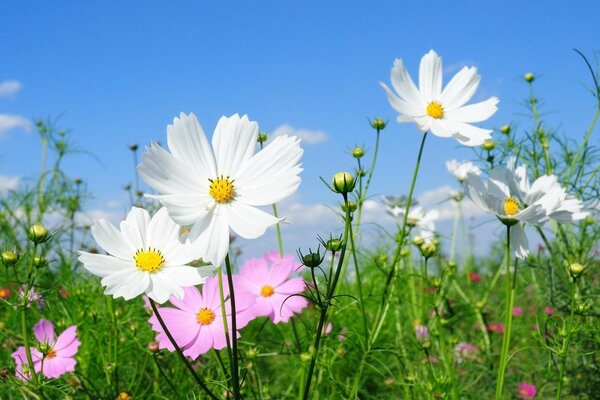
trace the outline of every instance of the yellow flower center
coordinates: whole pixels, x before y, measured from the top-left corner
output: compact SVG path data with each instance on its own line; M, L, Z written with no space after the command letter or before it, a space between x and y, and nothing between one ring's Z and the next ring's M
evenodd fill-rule
M205 308L200 309L197 314L197 321L202 325L209 325L214 321L215 317L215 313L210 309L205 307Z
M210 184L209 189L209 193L217 203L223 204L227 203L232 200L235 194L234 191L233 180L229 180L229 176L225 177L221 176L221 177L214 179L209 178Z
M139 250L135 253L134 260L137 268L141 270L149 273L153 273L158 271L162 268L166 261L161 252L158 250L151 248L147 250Z
M270 285L266 285L262 287L261 292L261 296L265 297L269 297L274 294L274 289Z
M437 101L432 101L427 105L426 112L429 116L436 119L439 119L443 118L444 114L444 109L441 103Z
M55 357L57 356L55 355L57 355L55 350L52 349L50 350L46 353L46 357L44 358L48 359L51 359Z
M519 210L519 204L517 200L511 197L509 197L505 199L504 204L504 208L505 214L510 216L513 215L517 214Z

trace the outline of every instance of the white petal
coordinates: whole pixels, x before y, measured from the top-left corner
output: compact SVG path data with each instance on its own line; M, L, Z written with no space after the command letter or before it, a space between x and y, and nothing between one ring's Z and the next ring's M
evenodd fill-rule
M433 123L434 119L428 116L423 116L425 117L415 117L414 121L418 130L424 133L431 130L431 127Z
M119 272L129 270L135 270L135 266L133 260L133 258L129 261L114 257L109 255L93 254L81 251L80 250L78 260L83 264L84 268L93 274L100 277L104 277Z
M146 292L149 297L158 303L161 304L167 301L171 295L173 295L181 300L184 294L183 288L172 280L169 278L171 277L162 271L157 273L149 274L150 283Z
M221 266L229 250L229 226L227 222L227 217L221 207L217 207L217 211L211 215L208 225L204 225L198 223L193 226L189 236L192 243L190 244L197 250L196 257L209 262L216 267Z
M400 114L405 119L410 119L416 116L421 116L425 115L425 107L420 108L417 104L412 104L407 102L396 96L384 83L379 83L386 93L389 102L391 107ZM407 120L402 122L408 122Z
M203 218L213 210L215 202L208 194L208 188L205 194L184 194L180 195L176 194L166 195L146 195L146 197L157 199L163 205L167 208L170 218L180 225L190 225Z
M398 95L408 103L413 105L424 111L427 105L421 99L419 91L405 67L401 59L396 59L391 70L391 82L394 89Z
M493 196L503 201L511 195L507 181L507 172L506 168L502 167L497 167L489 171L488 178L488 193Z
M280 220L269 214L254 207L249 206L239 202L235 202L226 208L227 212L227 219L230 227L243 238L250 239L256 238L264 234L266 228L279 222Z
M215 159L211 148L204 132L195 115L192 112L189 116L181 113L179 118L174 118L173 124L167 126L167 139L169 148L174 156L180 160L185 164L193 168L196 173L201 173L200 177L215 177L217 173Z
M440 119L433 119L432 117L431 122L430 131L435 135L441 137L451 137L457 133L457 131L455 130L449 129L445 123L445 121Z
M102 279L101 283L106 287L105 294L111 294L114 298L122 297L126 300L129 300L141 294L148 288L149 282L149 274L135 269L137 270L128 270L109 275Z
M156 143L152 143L141 156L141 161L137 169L140 175L149 186L161 193L166 194L180 194L184 193L189 194L197 194L203 183L208 188L208 177L204 175L205 171L197 171L172 155L167 152Z
M442 91L442 59L431 49L426 55L422 57L420 64L419 75L419 89L423 99L427 103L433 100L438 100Z
M450 120L444 119L444 123L447 128L454 130L459 133L454 135L455 139L456 139L464 145L471 146L480 146L486 140L491 138L492 130L488 130L479 128L472 125L457 121Z
M258 125L255 121L250 121L245 114L241 119L237 113L230 117L221 117L215 129L212 140L213 147L217 164L217 175L232 176L237 177L238 168L254 154L256 148L257 138L259 130Z
M299 174L302 170L299 162L303 152L299 145L299 139L295 137L281 136L275 138L273 142L257 153L242 166L234 184L236 188L237 200L249 205L263 206L276 203L288 197L296 191L301 181Z
M143 249L147 248L146 237L146 231L150 221L149 213L144 209L137 207L132 207L125 220L120 223L120 228L124 238L136 249Z
M173 267L168 267L161 271L161 275L175 284L182 287L196 286L205 282L207 277L211 275L214 271L214 267L201 267L179 266L171 266Z
M440 102L448 109L455 109L463 105L470 100L479 86L480 78L475 67L465 67L453 77L445 88L440 97Z
M146 243L148 247L156 248L164 253L169 248L175 244L182 246L179 239L180 226L173 221L169 216L166 208L163 207L153 216L147 227L146 239Z
M444 118L469 123L479 122L484 121L491 117L497 110L496 105L499 101L495 96L485 101L464 106L454 109L449 109L445 110Z
M488 203L490 197L485 195L487 189L483 182L479 176L470 173L465 181L465 190L469 198L477 205L481 208L496 215L497 215L495 208L490 207Z
M527 238L525 233L521 224L515 224L510 229L510 237L512 254L520 259L525 259L529 253L529 247Z
M127 260L132 258L136 250L124 237L120 231L111 223L104 219L100 219L95 222L91 229L92 236L100 247L108 253L116 257Z
M549 217L560 223L572 223L579 220L583 219L590 215L590 213L583 210L583 205L579 199L573 198L569 198L564 200L556 210L549 215Z
M552 191L559 192L556 194L565 193L558 183L556 176L543 175L538 178L534 181L524 199L527 204L531 204L534 203L547 194Z

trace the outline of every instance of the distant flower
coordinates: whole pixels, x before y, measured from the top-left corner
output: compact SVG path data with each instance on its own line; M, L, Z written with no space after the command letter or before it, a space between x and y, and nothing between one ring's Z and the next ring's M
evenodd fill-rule
M77 339L76 332L77 327L74 325L68 328L56 337L53 324L49 321L42 319L34 327L35 336L39 344L38 348L31 348L31 353L35 371L42 374L48 378L57 378L68 372L73 372L77 363L74 357L81 342ZM16 376L21 379L30 380L30 374L27 370L28 362L26 356L26 352L24 347L19 347L12 355L17 367L16 370Z
M464 342L459 342L455 347L455 356L458 362L461 362L469 359L473 359L479 349L476 345Z
M517 317L522 315L523 311L522 307L513 307L512 311L513 315L513 316L517 316Z
M407 223L409 227L416 227L420 229L421 235L433 238L433 235L435 231L435 222L439 217L439 212L436 210L425 211L420 205L413 205L410 209L408 215ZM386 205L386 210L388 214L395 218L398 222L402 222L406 213L406 205L398 206L397 204L390 202L388 196L384 196L383 200Z
M302 278L292 278L291 275L300 265L292 256L285 256L281 259L277 251L267 253L264 257L247 260L241 267L239 275L235 277L236 286L239 290L251 293L257 299L253 309L256 316L268 316L274 323L287 322L292 315L298 313L308 305L307 300L300 295L305 289L305 284Z
M159 312L165 324L171 333L174 339L185 355L194 359L207 352L211 349L219 350L226 347L226 339L219 293L218 277L210 277L205 281L201 292L195 287L185 287L183 301L174 296L170 296L170 301L175 307L161 307ZM236 293L236 329L240 329L246 326L254 317L254 313L250 311L254 301L254 297L246 292ZM153 315L149 320L153 330L159 334L155 337L161 349L175 350L155 315ZM225 310L230 337L232 337L231 328L231 307L226 276L223 280L225 303Z
M28 292L27 307L28 307L32 304L36 304L39 309L43 309L46 305L45 301L41 293L35 290L35 288L31 287ZM18 293L18 297L22 300L25 295L26 286L24 283L19 289Z
M339 331L338 335L337 337L339 341L345 341L346 339L346 334L348 330L348 328L346 327L342 327Z
M554 312L554 311L553 307L549 306L545 306L547 307L544 307L544 313L549 316L553 314Z
M474 283L479 283L481 280L481 275L476 272L469 272L468 277L469 281L473 282Z
M328 336L331 332L333 328L333 324L330 322L328 322L326 326L323 327L323 331L322 334L324 336Z
M487 324L487 329L488 331L500 334L504 333L505 329L505 325L502 323L491 322Z
M278 136L262 150L255 154L259 125L245 116L240 118L238 114L220 118L212 138L212 149L194 114L186 115L182 113L167 128L167 141L170 154L154 142L143 155L138 170L143 179L161 194L148 196L158 199L168 210L170 216L180 225L191 226L190 237L202 257L216 266L221 265L229 249L230 229L243 238L250 239L263 235L266 229L281 220L255 207L274 204L288 197L295 192L300 183L300 159L303 153L297 137Z
M11 292L10 288L6 287L0 287L0 299L7 299L10 297L11 293Z
M532 399L536 396L537 392L537 390L535 386L527 382L523 382L519 384L517 396L522 399Z
M103 278L101 282L107 288L104 293L129 300L143 293L158 303L163 303L172 295L182 299L183 287L196 285L205 282L205 276L212 271L212 267L191 267L186 265L194 260L190 246L181 243L179 235L180 227L168 216L166 208L161 208L151 219L148 212L141 208L133 207L126 218L120 225L120 230L105 219L96 220L91 229L92 235L96 241L109 255L94 254L80 251L79 260L88 271Z
M420 324L414 328L415 330L415 335L417 339L421 342L427 341L429 338L429 331L427 327L427 326Z
M462 144L469 146L478 146L491 137L492 130L482 129L470 124L485 121L496 112L498 100L495 96L482 102L464 106L471 99L478 87L480 78L475 67L465 67L454 76L442 91L442 60L432 49L421 59L419 77L419 89L415 84L405 68L402 59L396 59L391 72L391 80L395 93L382 83L381 84L387 95L390 105L400 114L397 118L398 122L414 122L421 132L431 131L434 135L442 137L453 137Z
M480 168L474 165L471 161L467 161L459 162L453 159L446 162L446 166L448 170L458 181L462 183L466 179L470 173L472 174L479 175L481 172Z

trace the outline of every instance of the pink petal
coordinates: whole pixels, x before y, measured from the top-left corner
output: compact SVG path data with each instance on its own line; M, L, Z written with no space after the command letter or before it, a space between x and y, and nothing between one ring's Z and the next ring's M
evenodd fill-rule
M38 323L34 325L34 331L36 339L41 343L54 343L56 337L53 324L49 320L41 319Z
M40 364L40 368L44 376L48 378L57 378L68 372L73 372L77 363L75 359L67 357L64 358L57 356L49 359L46 359Z
M178 300L175 296L171 296L170 302L178 308L185 311L195 313L201 308L205 305L205 303L202 296L197 288L193 286L183 288L184 292L183 300Z
M77 349L80 344L80 342L77 338L76 334L77 326L73 325L64 330L59 336L54 344L53 349L63 357L72 357L77 351Z
M199 333L193 342L192 342L185 348L184 353L185 355L190 357L195 360L198 356L207 352L213 347L213 338L212 334L210 330L207 326L201 326Z
M293 270L294 266L292 263L279 263L272 266L270 275L268 281L269 284L274 287L278 286L284 282L290 275Z
M305 281L301 278L293 278L283 283L275 288L275 293L286 294L295 294L302 293L305 289Z
M176 342L180 347L184 347L193 342L198 334L200 325L198 324L195 313L192 313L169 307L162 307L159 311L161 317ZM149 320L153 330L159 334L157 338L161 347L162 348L174 349L158 320L154 314Z

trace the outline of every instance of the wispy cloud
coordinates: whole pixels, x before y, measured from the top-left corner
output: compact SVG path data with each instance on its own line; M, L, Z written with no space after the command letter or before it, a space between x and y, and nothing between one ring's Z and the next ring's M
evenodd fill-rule
M2 193L7 191L16 189L19 185L20 181L20 177L14 176L4 176L0 175L0 193Z
M301 128L295 128L288 124L283 124L278 127L273 131L272 136L290 135L294 135L300 138L304 144L317 144L325 141L328 139L328 135L324 131L312 130Z
M0 140L4 133L10 130L18 128L28 131L31 129L32 125L31 121L23 116L7 114L0 114Z
M19 81L15 80L8 80L0 83L0 97L6 97L13 96L22 88L22 84Z

